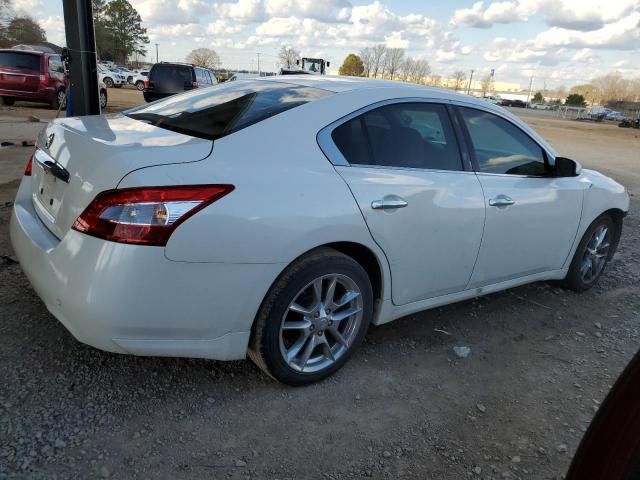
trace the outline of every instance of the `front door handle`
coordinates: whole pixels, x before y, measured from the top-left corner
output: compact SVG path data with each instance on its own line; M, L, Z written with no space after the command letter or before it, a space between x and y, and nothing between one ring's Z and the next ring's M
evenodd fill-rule
M491 206L500 207L504 207L509 206L515 204L515 201L509 197L505 195L498 195L498 196L489 200L489 205Z
M400 198L395 198L391 199L374 200L371 204L371 209L380 209L384 210L387 209L394 209L403 208L408 206L408 202Z

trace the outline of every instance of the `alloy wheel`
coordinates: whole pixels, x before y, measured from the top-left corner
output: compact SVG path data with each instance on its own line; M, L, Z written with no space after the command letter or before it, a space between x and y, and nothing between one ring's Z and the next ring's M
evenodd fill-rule
M580 269L580 274L583 282L587 284L594 282L598 277L602 271L606 263L608 257L610 246L610 229L605 225L599 225L596 229L589 240L585 248Z
M318 277L300 290L289 305L281 321L279 337L280 352L287 365L294 370L303 373L312 373L320 371L332 365L347 352L357 336L363 317L363 304L362 293L355 281L343 274L331 274Z

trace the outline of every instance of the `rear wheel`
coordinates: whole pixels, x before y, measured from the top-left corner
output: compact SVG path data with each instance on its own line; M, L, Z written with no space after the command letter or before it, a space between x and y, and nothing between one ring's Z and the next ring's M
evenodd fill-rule
M6 106L11 106L15 103L15 99L12 97L3 96L2 99L2 104Z
M59 90L61 91L58 91L55 98L51 104L52 107L57 110L58 109L64 109L66 106L66 92L63 90Z
M296 261L273 286L264 301L254 326L249 355L252 360L263 370L277 380L290 385L304 385L324 379L338 370L347 362L366 334L373 313L373 295L370 281L365 270L351 258L329 248L318 250Z
M616 224L610 216L606 214L601 216L592 223L585 233L575 253L567 275L563 283L565 287L579 292L587 290L597 283L608 262L615 252L619 235Z

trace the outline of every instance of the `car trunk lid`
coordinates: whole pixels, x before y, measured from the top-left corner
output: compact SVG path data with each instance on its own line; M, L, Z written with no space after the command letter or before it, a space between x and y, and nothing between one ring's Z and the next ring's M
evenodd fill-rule
M213 145L212 141L193 137L153 126L141 121L118 114L109 116L91 116L56 120L50 123L40 134L34 156L31 185L33 203L39 217L51 232L59 238L63 237L77 218L99 192L116 188L123 177L131 171L150 166L191 162L202 160L210 154Z

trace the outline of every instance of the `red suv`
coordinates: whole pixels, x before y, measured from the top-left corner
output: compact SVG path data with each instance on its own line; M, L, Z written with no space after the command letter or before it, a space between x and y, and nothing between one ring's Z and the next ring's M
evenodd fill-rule
M65 81L64 66L60 54L24 50L0 49L0 95L5 105L12 105L15 100L21 100L47 103L56 108L65 103Z

